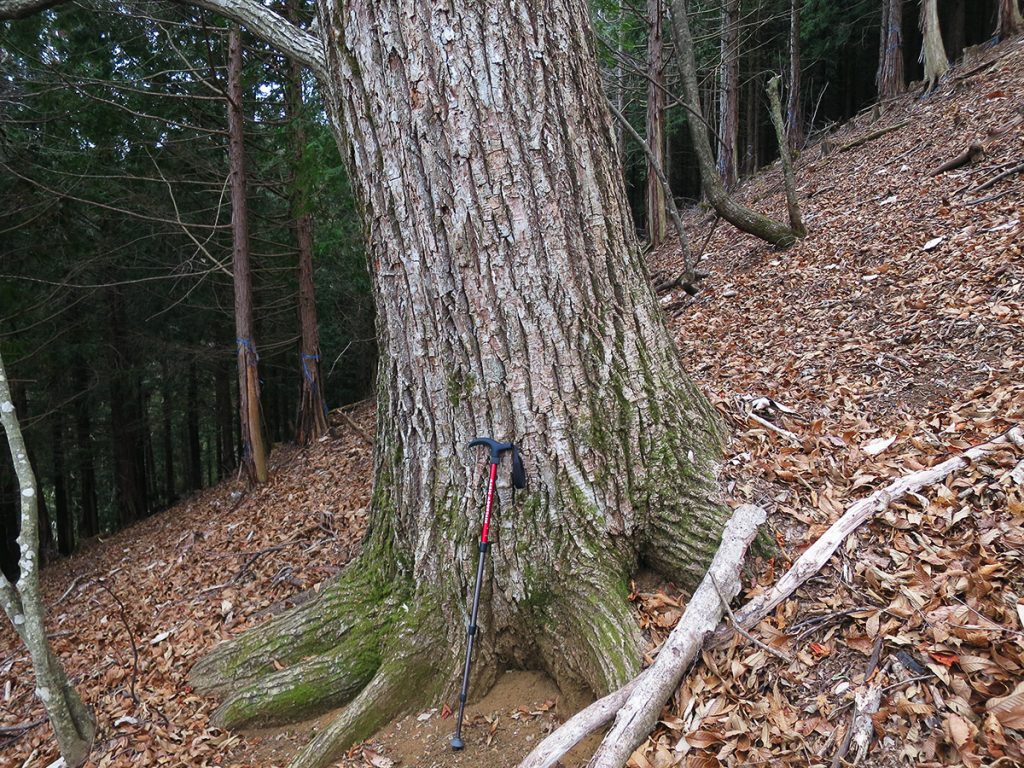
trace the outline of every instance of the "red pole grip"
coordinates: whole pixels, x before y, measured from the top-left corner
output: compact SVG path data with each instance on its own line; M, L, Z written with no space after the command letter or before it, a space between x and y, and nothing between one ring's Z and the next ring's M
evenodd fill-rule
M485 512L481 535L481 544L488 544L488 534L492 510L493 496L496 482L497 464L493 462L490 466L490 470L488 490L486 499Z

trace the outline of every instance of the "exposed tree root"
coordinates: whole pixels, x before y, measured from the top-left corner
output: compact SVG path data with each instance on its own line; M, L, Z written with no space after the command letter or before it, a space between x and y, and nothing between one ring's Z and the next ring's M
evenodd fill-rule
M352 650L351 636L376 635L375 629L392 612L394 604L394 585L388 583L370 557L361 557L347 566L337 579L327 586L317 598L219 646L196 663L190 674L191 683L201 692L220 694L304 661L308 657L332 653L337 646L346 645Z
M435 700L444 684L452 677L453 670L436 668L433 663L439 649L436 642L438 626L426 626L413 618L398 632L389 647L389 656L359 695L320 733L311 740L290 763L290 768L325 768L333 763L351 744L365 739L393 718ZM427 616L426 612L418 612L420 617Z
M260 678L229 696L213 715L212 722L220 727L232 728L256 725L275 725L298 720L342 705L352 700L374 675L381 664L378 633L360 633L352 632L332 651Z

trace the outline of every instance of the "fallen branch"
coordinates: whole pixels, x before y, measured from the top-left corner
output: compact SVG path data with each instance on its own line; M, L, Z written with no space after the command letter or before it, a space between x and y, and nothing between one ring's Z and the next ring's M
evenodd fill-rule
M663 705L677 688L688 667L702 647L704 639L721 621L725 603L736 595L740 588L740 571L746 550L767 516L762 508L751 505L744 505L736 509L723 531L721 544L703 580L688 602L684 614L663 645L655 661L634 688L589 764L593 768L622 768L633 752L647 737L657 721Z
M722 543L705 577L688 603L684 614L662 646L653 665L627 684L580 711L546 738L519 764L518 768L549 768L590 733L606 725L620 712L619 723L611 730L594 758L593 766L611 740L621 738L623 718L628 719L637 744L647 736L665 702L699 649L705 636L722 618L724 601L738 593L739 573L743 554L765 517L764 509L746 504L736 510L723 531ZM635 744L617 765L624 765ZM638 722L638 707L644 710L643 719ZM718 585L724 585L724 593L719 592Z
M766 616L809 578L819 571L846 537L872 516L885 509L894 501L923 488L943 481L950 475L989 453L1023 438L1021 426L1017 425L994 439L974 447L933 467L908 474L898 479L886 487L855 503L816 541L795 561L793 565L771 589L751 600L736 612L737 624L749 629ZM711 642L714 647L728 642L732 635L728 626L716 630Z
M373 446L373 439L349 416L342 409L336 409L331 412L337 414L354 433L369 446Z
M1003 179L1021 172L1024 171L1024 163L1019 163L1019 164L993 177L987 181L979 185L972 190L972 193L978 193L993 186Z
M910 124L911 120L906 120L891 126L872 132L839 147L838 152L846 152L894 131L898 130Z
M953 158L945 162L930 172L929 176L933 177L968 164L972 164L984 155L984 148L982 144L975 142L970 144L968 148Z

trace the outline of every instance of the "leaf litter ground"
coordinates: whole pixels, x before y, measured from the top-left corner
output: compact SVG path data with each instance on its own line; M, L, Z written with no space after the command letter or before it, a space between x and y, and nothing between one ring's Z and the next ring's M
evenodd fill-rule
M847 152L806 149L797 166L808 239L782 254L722 225L711 234L702 266L713 274L694 301L672 293L663 297L687 370L697 377L733 429L722 481L730 500L765 505L783 555L751 566L746 596L755 596L853 502L905 472L921 469L1024 420L1024 328L1022 324L1024 176L1012 175L977 193L976 187L1024 160L1024 108L1019 97L1024 44L1019 37L952 71L938 91L923 101L909 95L850 122L828 138L836 146L907 119L909 126ZM853 700L868 670L883 692L866 765L1024 765L1024 469L1019 452L1006 451L890 508L850 537L821 572L754 630L754 635L794 657L790 664L742 641L703 654L630 764L635 767L774 765L832 765L849 725ZM208 726L214 702L191 693L185 678L193 661L219 642L306 598L351 557L363 532L372 463L368 446L345 424L337 421L331 435L307 451L278 447L271 484L247 494L237 482L224 483L46 569L44 580L52 642L101 723L93 763L98 766L281 766L317 723L272 731L230 734ZM346 766L512 766L573 709L547 681L529 673L513 673L472 709L466 751L454 756L445 748L452 721L444 709L413 713L351 751ZM0 729L31 724L44 717L34 696L27 656L7 626L0 630ZM631 596L652 657L680 615L687 597L670 585L639 578ZM45 766L57 756L46 722L20 732L0 731L0 766ZM780 173L776 167L746 185L741 196L782 216ZM975 140L987 147L980 162L932 177L928 174ZM651 255L652 272L670 276L679 270L678 253L669 245ZM693 210L687 218L693 242L703 242L712 221ZM368 431L373 409L363 405L353 416Z

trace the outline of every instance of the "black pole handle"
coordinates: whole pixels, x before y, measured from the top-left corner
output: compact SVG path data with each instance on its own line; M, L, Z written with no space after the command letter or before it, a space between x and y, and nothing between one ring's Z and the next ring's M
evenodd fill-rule
M490 454L490 463L495 464L500 463L500 458L501 454L515 448L514 443L501 443L489 437L477 437L468 444L469 447L484 446L488 447Z
M486 446L490 452L489 464L500 464L501 454L510 451L512 452L512 483L514 488L521 489L526 488L526 481L525 472L518 446L511 442L505 443L499 442L489 437L477 437L468 444L469 447Z

